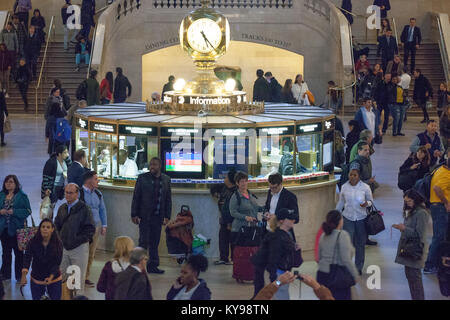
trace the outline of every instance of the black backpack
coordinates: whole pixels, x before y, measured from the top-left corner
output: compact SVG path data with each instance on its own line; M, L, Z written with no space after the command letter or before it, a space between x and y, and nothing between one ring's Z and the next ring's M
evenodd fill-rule
M83 82L81 82L76 91L76 96L77 100L86 100L87 98L87 84L85 79Z
M341 175L338 184L339 191L340 191L342 187L349 179L348 174L349 176L350 168L351 164L356 161L357 162L360 164L360 169L362 166L361 162L357 159L354 159L353 161L344 165L343 164Z
M84 202L84 189L82 188L80 188L79 192L80 194L79 199ZM94 188L94 192L95 192L99 199L100 202L102 198L102 195L99 190L95 189Z

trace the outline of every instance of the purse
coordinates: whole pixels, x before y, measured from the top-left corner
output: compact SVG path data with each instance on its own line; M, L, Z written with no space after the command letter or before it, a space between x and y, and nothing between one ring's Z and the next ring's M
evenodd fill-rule
M422 258L423 253L424 245L420 238L417 236L413 236L415 237L404 238L401 240L400 245L399 256L405 258L415 260L413 261L421 260Z
M32 218L31 213L30 211L30 215L32 223L32 227L27 227L27 223L25 219L24 228L16 230L17 235L18 249L21 251L25 251L30 240L34 237L38 230L38 227L36 227L33 217Z
M300 249L292 252L292 256L291 257L292 261L291 262L291 266L292 268L296 268L300 267L303 262L302 254L301 253L301 249Z
M382 215L382 212L377 209L376 208L372 202L372 206L367 208L366 207L367 215L365 222L366 231L368 235L375 235L385 230L385 226Z
M344 266L333 263L335 258L336 251L340 250L339 249L339 239L341 232L337 237L336 243L334 251L332 260L332 264L330 264L330 270L328 280L326 285L328 288L332 288L341 289L348 288L356 284L355 280L349 270Z
M258 247L260 244L262 240L263 234L263 228L256 225L256 223L251 223L249 221L247 226L243 226L238 233L237 240L236 238L235 244L236 246L245 247Z
M11 122L8 117L7 118L5 114L4 118L5 117L3 129L4 133L7 133L12 131Z

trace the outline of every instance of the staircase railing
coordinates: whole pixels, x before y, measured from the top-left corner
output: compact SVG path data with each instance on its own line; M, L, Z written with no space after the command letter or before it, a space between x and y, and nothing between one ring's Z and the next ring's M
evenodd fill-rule
M433 15L437 24L437 29L438 33L435 37L439 45L440 52L444 71L446 81L448 86L450 82L450 26L448 14L438 13Z
M96 40L96 33L98 24L96 22L96 25L94 29L93 37L91 45L91 49L89 59L89 63L88 65L86 78L89 78L89 76L91 69L92 62L94 49L95 44Z
M40 70L38 79L35 90L35 110L36 116L38 113L38 94L40 90L40 101L42 104L43 88L42 84L47 80L46 75L47 77L47 73L44 74L45 62L46 64L48 48L49 48L50 39L55 36L55 31L54 16L52 16L47 34L46 44L45 47L44 54L42 58L42 62ZM44 75L45 79L43 81L43 77Z
M10 13L9 11L0 11L0 25L2 29L6 27L7 22L9 21Z

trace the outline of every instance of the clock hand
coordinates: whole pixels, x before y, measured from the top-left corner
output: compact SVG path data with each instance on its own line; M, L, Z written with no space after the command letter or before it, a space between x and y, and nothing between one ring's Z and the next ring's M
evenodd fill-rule
M207 38L203 31L200 32L204 39L207 44L213 49L215 49L214 47Z

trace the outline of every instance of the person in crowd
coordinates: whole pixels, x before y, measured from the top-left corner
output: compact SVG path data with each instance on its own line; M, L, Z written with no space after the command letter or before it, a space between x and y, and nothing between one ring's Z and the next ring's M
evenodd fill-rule
M416 18L410 18L410 25L405 25L401 35L401 41L404 48L404 64L406 68L408 65L408 60L411 55L411 62L409 71L410 69L411 73L415 68L415 64L416 50L419 49L422 39L421 32L420 28L416 26Z
M444 147L440 138L437 132L438 126L436 120L428 120L426 130L416 135L412 142L410 146L410 152L417 152L420 146L425 146L430 156L430 167L433 167L436 163L438 159L442 156L445 151Z
M381 128L380 117L379 111L372 107L372 100L369 96L363 99L363 106L357 111L355 115L354 120L358 121L361 129L367 129L374 133L375 137L383 135Z
M392 93L389 97L388 103L390 111L392 115L393 121L393 136L405 136L405 134L401 132L402 127L404 118L404 114L405 110L404 105L404 96L402 87L398 85L399 77L395 76L392 79L393 86L391 92Z
M100 94L101 104L109 104L112 99L112 91L114 87L113 84L114 84L113 73L111 72L107 72L104 79L101 81L100 88Z
M33 17L31 19L30 26L34 26L35 28L36 33L41 42L41 43L45 42L45 34L44 29L46 25L44 17L42 17L39 9L35 9L33 13Z
M336 85L334 81L329 81L328 84L328 88L324 103L324 107L329 109L336 113L338 112L342 105L342 92L336 89Z
M37 75L37 62L40 55L41 47L41 42L35 30L35 25L30 25L29 29L29 33L26 38L25 47L25 56L28 62L30 70L34 79L36 79Z
M57 87L55 87L51 89L50 94L47 100L46 104L46 108L44 114L44 118L46 121L48 117L52 106L54 105L52 104L59 104L61 110L64 114L64 116L66 116L66 112L64 106L63 99L61 95L61 89Z
M370 148L368 143L363 141L364 142L359 142L357 146L358 150L358 154L355 158L350 165L351 168L354 162L360 173L358 178L363 182L369 185L372 192L373 193L379 186L378 182L375 180L375 176L372 175L372 163L370 157Z
M65 0L65 4L64 5L61 9L61 14L62 22L64 30L64 50L68 50L69 45L69 41L70 41L71 44L76 44L76 37L78 33L76 29L72 30L67 26L67 21L70 16L68 12L67 11L68 7L72 6L71 0ZM72 35L69 40L69 36L70 32L72 32Z
M282 87L270 71L264 74L264 78L265 78L269 85L269 87L270 97L268 101L273 102L280 102L281 100L281 91Z
M438 118L441 118L443 112L449 104L450 98L450 91L448 91L447 84L445 83L441 83L438 91L437 92L438 97L437 110Z
M54 79L53 83L54 85L53 89L54 88L59 88L60 92L60 96L62 100L63 104L64 110L67 111L71 108L70 97L67 93L67 92L63 87L62 83L60 79Z
M0 278L7 280L11 279L12 251L14 251L14 264L15 278L18 283L21 279L23 261L23 252L19 250L17 240L17 230L22 229L27 218L31 213L30 203L27 195L23 191L16 175L9 175L4 178L2 189L0 193L0 236L2 248L2 264L0 272Z
M71 164L71 162L67 148L67 146L63 145L58 145L54 154L52 154L45 164L43 171L43 179L41 189L41 198L42 200L45 196L49 196L52 204L54 205L58 200L62 200L64 197L64 186L66 181L67 173L67 169Z
M448 106L444 108L444 113L441 115L439 125L441 137L441 141L445 150L449 149L450 143L450 106Z
M439 250L441 243L447 239L448 226L449 222L450 202L450 148L447 152L447 159L445 163L437 169L432 178L430 188L430 198L429 198L431 214L433 225L433 234L432 241L429 247L428 256L425 263L424 274L432 274L437 273L440 259Z
M165 84L164 85L162 90L161 97L164 98L164 93L169 91L173 91L174 90L173 86L175 81L175 77L172 75L170 75L168 79L168 82Z
M90 61L91 46L91 42L85 37L81 36L78 36L78 41L75 47L76 61L76 67L75 71L79 72L80 68L81 60L83 60L86 66L88 66Z
M248 222L257 222L257 214L260 207L252 197L252 196L248 190L248 175L242 171L238 171L235 176L235 181L237 188L236 192L231 196L230 201L230 214L234 219L232 223L231 233L232 241L234 244L237 237L238 232L240 231L241 227L246 226ZM238 201L237 197L240 197L240 206Z
M354 56L354 60L355 64L356 62L360 57L360 56L364 54L365 54L367 57L370 51L370 48L366 46L366 47L363 48L361 44L356 40L354 36L352 36L353 52Z
M19 53L19 47L17 35L14 30L12 22L8 22L5 28L1 31L0 36L0 44L4 45L8 55L11 67L10 71L15 71L16 67L16 58ZM7 83L7 87L9 90L9 80ZM8 80L9 78L9 72L8 74Z
M114 99L114 103L122 103L126 101L127 97L130 97L132 92L132 88L131 84L126 76L123 75L123 71L122 68L118 67L117 66L116 71L117 75L114 81L114 94L113 92ZM127 92L127 88L128 90L128 95Z
M360 56L360 57L357 61L355 66L355 70L358 74L360 72L363 67L365 67L368 71L370 68L370 63L367 59L367 55L364 54Z
M287 79L281 91L281 97L280 101L284 103L295 104L297 104L297 100L294 97L292 92L292 88L293 84L292 79Z
M348 163L352 162L356 157L358 154L358 144L361 142L366 142L370 145L369 146L370 155L372 155L375 151L372 145L373 145L373 135L371 131L367 129L365 129L361 131L360 130L359 139L353 146L350 152L349 161Z
M147 267L147 272L152 273L161 274L165 271L158 268L159 264L158 246L159 246L162 225L167 225L171 217L172 205L172 201L170 177L161 172L161 159L155 157L150 160L149 168L150 172L144 173L138 176L135 187L133 197L131 208L131 218L133 223L139 225L139 246L148 249L150 258Z
M17 84L24 103L24 111L27 112L29 107L27 94L28 92L29 83L31 82L32 78L32 77L31 73L24 57L19 60L19 67L16 74L15 79L15 80Z
M153 92L151 95L152 102L159 102L161 101L161 97L159 93L157 92Z
M344 15L348 21L348 22L351 26L353 23L353 17L351 13L352 11L352 4L351 0L343 0L341 6L341 11Z
M95 284L89 280L90 272L97 248L100 235L105 236L107 229L107 212L102 193L98 189L98 177L96 171L86 171L83 177L84 183L80 191L80 199L88 205L91 210L95 226L95 232L89 245L89 257L87 267L85 285L91 287Z
M54 221L57 231L61 238L63 245L63 257L60 267L63 273L63 286L67 287L66 283L68 275L67 268L72 265L77 265L80 269L80 281L81 289L76 292L83 295L85 283L85 278L89 254L89 244L92 240L95 230L95 226L91 210L88 205L78 199L79 195L79 186L73 183L69 183L65 188L65 196L66 202L59 207L57 215Z
M266 102L270 100L270 91L269 84L265 78L264 77L264 71L260 69L258 69L256 73L257 78L254 83L253 90L253 101L264 101Z
M150 282L145 271L147 263L149 259L146 248L136 247L131 252L129 261L130 265L123 271L116 275L115 283L115 291L114 300L153 300L151 290L152 290Z
M85 39L89 39L91 29L95 24L94 20L95 12L95 0L83 0L81 4L81 22L82 28L80 32L80 33Z
M220 256L219 260L214 262L215 265L221 265L223 264L228 265L232 264L230 261L230 252L232 255L233 249L233 245L231 241L231 227L233 220L233 218L230 213L230 199L237 189L234 178L236 171L235 167L231 167L227 173L224 180L224 184L220 192L218 204L220 215L219 222L220 226L219 233L219 250Z
M427 101L433 97L433 89L429 80L422 73L421 69L414 69L414 76L415 80L414 85L413 99L416 104L422 109L424 118L420 123L425 123L429 120L429 116L426 107Z
M303 80L303 76L301 74L297 74L299 75L296 75L295 81L292 87L292 93L298 104L304 104L306 93L309 89L307 83Z
M385 35L387 30L390 29L392 29L390 23L389 19L385 18L381 19L381 29L379 29L378 34L378 42L380 38Z
M24 26L26 30L28 28L29 16L29 12L32 8L31 0L16 0L14 6L13 11L18 15L20 23L21 22Z
M130 257L131 253L134 248L134 241L130 237L126 236L120 236L115 239L114 244L114 254L113 259L107 262L103 268L97 283L97 291L105 294L105 300L114 300L116 289L115 280L118 274L126 270L130 264Z
M346 159L346 163L350 163L350 153L354 145L358 143L360 140L360 134L361 130L359 124L360 123L353 119L348 122L349 131L346 137L345 141L347 148L346 146L346 151L345 155Z
M0 90L0 147L2 147L6 146L5 139L4 125L9 115L8 113L6 101L4 93Z
M344 222L344 218L340 211L332 210L326 215L326 221L321 225L324 232L321 236L319 242L319 259L317 277L317 282L322 285L330 289L333 297L337 300L351 300L351 287L341 288L329 287L328 285L330 274L330 264L337 264L345 267L352 275L355 281L358 282L359 280L358 270L352 260L352 256L355 251L351 238L347 231L343 230Z
M64 118L65 116L58 103L53 103L51 107L46 121L45 132L46 141L48 145L47 153L50 155L54 153L57 147L57 146L61 144L60 142L56 141L55 133L57 124L57 118Z
M62 243L56 231L56 228L52 220L45 218L40 223L36 234L29 242L25 251L24 258L21 281L21 286L27 285L27 276L31 266L30 285L33 300L40 300L47 290L48 295L51 300L61 300L62 290L62 275L59 267L62 261L63 249Z
M381 17L382 19L386 19L388 10L391 10L390 1L388 0L374 0L373 6L374 5L380 7L380 11Z
M88 106L95 105L99 105L100 103L100 87L98 82L96 79L98 73L97 70L91 70L90 73L89 77L86 81L87 91L87 96L86 98Z
M87 161L87 157L86 153L84 149L78 149L73 155L73 161L71 165L69 166L67 176L68 174L68 183L73 183L77 184L81 189L84 183L84 174L88 171L87 166L88 165Z
M380 63L376 63L373 68L372 70L372 74L375 76L377 76L379 74L383 75L384 71L382 68Z
M399 54L395 54L393 60L388 62L386 69L386 73L390 73L392 77L392 78L403 75L402 74L404 69L404 65L402 62Z
M404 120L406 123L407 119L407 115L406 112L410 107L409 96L409 92L411 80L411 76L407 73L407 71L406 67L404 67L403 72L400 77L400 80L398 84L402 87L404 95L405 105L405 113Z
M375 77L365 66L363 66L357 76L356 96L358 100L367 97L372 97L374 88L373 88Z
M356 162L350 163L349 179L342 187L339 197L339 201L335 209L341 211L344 218L344 224L343 229L348 232L356 251L355 264L361 276L365 259L365 248L367 237L365 222L367 215L366 208L372 206L373 198L371 188L365 183L360 180L360 170L362 169ZM364 145L368 150L368 144Z
M301 274L298 276L288 271L279 276L276 280L269 284L264 287L252 300L272 300L272 299L279 289L280 287L288 285L293 282L298 278L302 279L301 281L313 289L316 296L319 300L335 300L332 295L331 291L327 288L319 283L314 279L310 276L305 274Z
M10 54L5 44L4 43L0 43L0 82L1 92L4 93L5 97L9 99L9 91L10 85L9 80L12 68L15 63L12 59Z
M276 212L282 209L282 208L286 208L293 211L292 213L295 217L295 224L299 223L299 211L297 198L295 194L283 187L283 178L281 174L277 172L278 173L272 173L268 178L269 188L266 200L265 207L265 217L266 221L270 221L273 216L275 216ZM290 232L292 238L295 242L295 235L293 229L291 229Z
M13 28L16 33L18 41L19 51L19 55L22 56L24 55L24 48L27 35L27 32L24 26L19 20L19 18L17 14L16 14L12 16Z
M68 110L66 118L73 126L74 124L74 115L79 109L83 109L87 107L87 101L85 100L81 100L76 104L75 104ZM72 131L74 131L73 129Z
M387 66L390 61L394 60L394 55L398 54L398 49L397 40L396 38L392 36L392 30L387 28L386 33L386 34L379 38L379 41L377 53L377 57L379 57L381 52L382 64L383 70L387 70Z
M258 251L252 258L252 262L255 266L254 297L265 286L264 281L264 274L266 269L269 273L271 282L275 281L277 277L287 271L290 271L294 266L293 257L296 251L301 249L292 237L291 233L295 222L298 217L294 211L286 208L280 208L270 219L271 232L266 234ZM280 288L274 296L276 300L289 300L289 286L285 286Z
M180 276L176 280L167 294L167 300L211 300L211 292L206 283L205 280L199 278L200 272L206 272L208 265L208 260L203 255L200 254L196 255L191 255L183 266L180 272Z
M380 83L376 88L374 95L374 99L376 102L377 108L380 114L384 111L384 118L382 128L382 134L386 133L388 127L390 110L389 109L389 98L392 94L392 91L394 86L392 82L392 75L388 73L384 75L384 81Z
M425 146L420 146L416 152L411 154L405 161L402 165L399 170L399 175L404 177L402 183L404 188L401 188L404 192L413 187L416 181L423 178L430 170L430 157L428 152ZM400 177L399 182L400 184Z
M419 193L413 189L411 189L405 192L404 197L403 215L404 221L402 224L393 224L392 227L400 231L401 235L396 256L395 262L405 266L405 273L408 283L412 300L425 300L421 269L424 269L425 257L425 253L423 250L421 257L418 259L404 255L402 252L404 248L403 244L410 239L417 237L421 243L425 246L427 239L427 228L429 217L426 209L423 204L423 199Z

